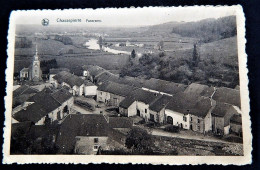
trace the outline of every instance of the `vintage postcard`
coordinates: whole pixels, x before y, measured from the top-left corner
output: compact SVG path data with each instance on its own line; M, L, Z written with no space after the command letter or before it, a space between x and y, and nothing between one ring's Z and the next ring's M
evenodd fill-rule
M229 164L242 165L251 163L252 142L247 71L247 56L245 52L245 17L241 6L231 6L158 7L63 10L41 10L13 11L10 16L8 39L8 57L6 75L7 84L5 102L5 120L3 154L5 164L16 163L75 163L117 163L178 165L215 164L227 165Z

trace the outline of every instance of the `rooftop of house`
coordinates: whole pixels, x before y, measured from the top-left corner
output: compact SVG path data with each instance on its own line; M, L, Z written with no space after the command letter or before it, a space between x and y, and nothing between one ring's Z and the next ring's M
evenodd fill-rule
M199 97L195 94L189 94L182 92L179 93L173 96L171 100L166 107L166 109L178 112L184 114L190 114L201 117L205 117L212 106L211 107L211 102L209 98L201 97Z
M168 103L172 100L172 97L167 95L162 95L159 99L153 102L149 107L149 109L154 111L159 112L164 108L166 107Z
M49 74L57 74L62 71L70 72L70 70L66 68L53 68L49 70Z
M89 86L96 86L89 80L84 80L84 85Z
M166 93L171 94L175 94L179 92L184 92L187 86L187 85L176 83L168 81L152 78L148 80L146 80L144 81L143 86L145 88L155 90L157 91Z
M240 108L241 108L240 93L240 91L235 89L232 89L224 87L219 87L221 88L217 88L215 94L213 95L213 99L217 101L218 102L228 103L239 107Z
M231 105L227 103L217 102L216 105L212 111L212 116L220 117L224 117L227 113L233 110L235 110L232 105Z
M120 84L112 82L109 81L109 82L104 83L97 88L97 90L102 91L103 91L115 94L117 95L126 97L129 93L136 89L135 87L126 85L124 84Z
M24 68L19 72L28 72L29 70L29 68Z
M204 91L205 91L210 88L208 87L210 86L194 83L190 84L185 90L184 93L186 93L191 94L191 93L199 95Z
M39 92L38 91L38 90L31 87L27 85L23 85L21 86L15 90L13 92L13 98L17 97L23 94L31 94Z
M215 87L208 87L210 88L205 88L200 94L201 96L208 97L212 97L213 93L214 95Z
M60 83L64 82L66 83L72 87L76 85L77 86L81 86L84 82L84 80L77 76L70 73L66 71L62 71L60 72L53 77L53 79L57 80L59 84Z
M133 120L128 118L129 117L109 117L109 127L114 128L131 128L133 125Z
M96 136L100 137L104 136L108 136L108 124L103 116L104 115L91 114L88 114L84 115L70 115L66 117L66 118L61 125L60 130L58 134L56 143L58 147L58 153L70 153L74 148L75 143L76 141L75 137L78 136Z
M130 92L128 96L119 104L120 107L127 108L135 101L143 102L144 103L149 105L153 102L158 99L163 95L156 93L155 93L138 88L136 89L135 90Z
M88 70L91 76L95 76L94 77L105 71L106 71L106 70L99 66L95 65L86 65L82 67L84 70Z
M242 119L241 114L235 114L231 117L230 122L232 123L242 125Z
M35 95L31 97L26 101L34 103L32 104L31 104L25 108L14 114L14 119L20 122L29 121L36 123L48 114L57 108L63 103L72 97L70 93L63 89L58 90L54 92L47 88L35 94Z

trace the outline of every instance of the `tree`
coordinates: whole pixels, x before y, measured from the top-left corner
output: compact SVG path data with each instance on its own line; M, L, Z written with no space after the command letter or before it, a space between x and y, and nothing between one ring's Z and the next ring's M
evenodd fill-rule
M132 148L132 151L136 153L137 154L148 154L153 152L152 149L153 145L151 136L148 134L146 130L138 128L133 128L127 135L126 139L126 143L125 144L129 149Z
M162 42L161 40L158 44L158 48L159 50L163 50L164 44L163 40Z
M133 49L131 53L131 58L135 58L136 57L136 53L134 49Z
M194 45L193 53L192 64L193 68L198 66L199 60L200 62L200 57L198 53L197 46L196 42Z

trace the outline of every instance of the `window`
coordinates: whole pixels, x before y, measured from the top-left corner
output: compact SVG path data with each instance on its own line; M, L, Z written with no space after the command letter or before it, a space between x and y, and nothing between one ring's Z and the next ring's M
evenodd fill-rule
M183 121L186 122L187 122L187 119L184 115L183 117Z
M200 123L200 119L197 119L197 123Z
M98 138L94 138L94 143L98 143Z
M200 126L198 124L197 128L198 132L200 130Z
M102 92L100 92L100 95L102 95Z
M152 114L150 114L150 120L153 121L154 121L154 115Z
M190 121L192 122L192 117L190 117Z
M98 150L98 146L96 145L95 144L93 150L96 151Z
M147 109L145 109L145 113L147 113Z

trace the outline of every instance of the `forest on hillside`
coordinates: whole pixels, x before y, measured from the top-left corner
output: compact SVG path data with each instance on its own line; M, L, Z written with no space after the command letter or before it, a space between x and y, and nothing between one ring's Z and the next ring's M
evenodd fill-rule
M234 16L227 16L229 17L225 17L217 19L208 19L202 20L198 22L190 22L179 25L173 27L172 32L173 33L178 34L184 37L190 37L199 38L201 42L205 43L227 38L235 36L237 34L236 27L236 17Z

